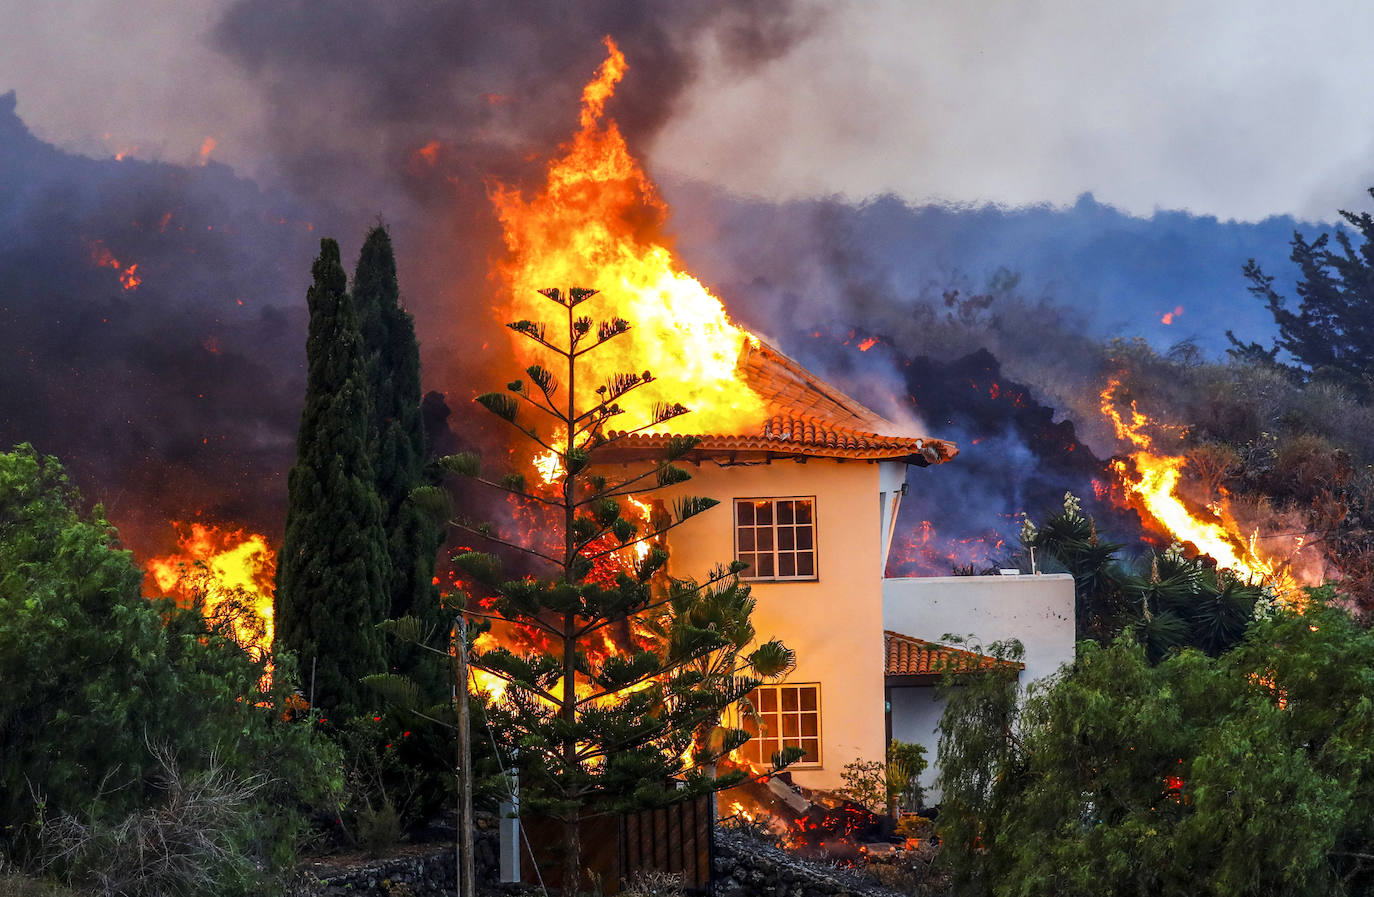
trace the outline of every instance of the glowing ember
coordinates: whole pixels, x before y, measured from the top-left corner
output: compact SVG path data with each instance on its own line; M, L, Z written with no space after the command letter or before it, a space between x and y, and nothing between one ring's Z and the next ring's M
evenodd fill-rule
M266 651L273 640L273 592L277 558L262 535L197 523L188 525L174 523L179 532L177 553L150 560L145 567L164 594L186 601L203 600L205 615L212 618L229 610L224 602L237 598L246 601L250 615L230 615L236 642L251 650Z
M542 190L528 200L517 190L499 186L492 195L510 254L499 269L511 296L506 319L544 319L550 306L536 291L543 288L587 287L602 293L578 311L600 319L618 317L629 321L631 333L579 358L579 403L590 404L596 387L617 373L651 371L659 381L622 399L625 427L642 426L655 402L680 402L692 410L689 426L693 431L738 434L757 432L766 415L762 401L736 373L742 350L756 339L730 321L721 302L679 265L660 234L667 208L629 150L615 122L603 119L604 107L626 69L625 57L607 37L608 58L584 90L579 132L551 164Z
M1181 541L1192 543L1200 553L1212 557L1219 565L1253 581L1261 581L1273 587L1281 598L1296 599L1297 586L1286 566L1261 557L1257 552L1258 530L1247 537L1221 505L1210 507L1205 516L1198 516L1186 506L1177 492L1181 473L1187 462L1183 456L1151 453L1152 440L1144 428L1153 422L1131 402L1129 422L1124 419L1116 405L1116 392L1121 383L1112 379L1100 395L1102 412L1114 424L1118 438L1131 443L1139 449L1130 455L1130 464L1116 459L1111 465L1121 484L1138 507L1166 531ZM1292 550L1295 554L1301 543L1295 543Z
M110 268L118 273L118 278L124 290L131 291L137 288L142 282L142 277L136 273L138 268L138 263L133 263L126 266L122 265L104 245L102 241L97 240L89 243L91 259L96 266Z

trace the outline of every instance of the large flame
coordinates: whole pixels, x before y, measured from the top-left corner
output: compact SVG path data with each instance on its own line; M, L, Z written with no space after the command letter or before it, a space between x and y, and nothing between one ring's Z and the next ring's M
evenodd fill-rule
M545 186L531 199L504 185L491 195L501 221L509 254L499 268L510 298L505 313L513 319L547 320L557 309L535 292L544 288L588 287L602 292L577 312L599 319L622 318L630 322L630 332L582 356L578 362L578 399L584 408L594 399L593 390L614 374L651 372L658 380L627 395L619 403L626 412L616 423L627 429L647 423L653 402L680 402L693 412L682 422L689 431L732 435L758 432L766 415L763 402L736 371L743 348L756 338L731 322L721 302L680 266L660 232L667 208L629 150L615 122L604 118L604 106L627 69L625 58L612 40L605 39L609 55L583 93L579 132L549 166ZM522 354L531 345L516 335ZM561 332L561 320L550 329Z
M184 600L203 600L205 614L212 618L226 609L225 602L233 598L247 600L249 614L231 617L235 640L249 650L264 651L270 648L274 634L272 597L277 557L262 535L239 530L198 523L174 523L178 530L178 552L147 561L146 568L164 594Z
M1102 413L1113 423L1118 438L1135 446L1137 450L1130 454L1130 463L1117 459L1111 465L1121 484L1136 506L1176 539L1194 545L1200 553L1210 556L1221 567L1231 570L1243 578L1271 586L1281 598L1296 600L1298 587L1285 560L1263 557L1258 550L1259 533L1257 529L1247 536L1222 503L1209 505L1205 515L1191 510L1178 493L1178 488L1182 472L1187 462L1183 456L1155 452L1153 439L1146 430L1153 422L1131 401L1128 421L1117 406L1117 392L1121 384L1113 378L1100 394ZM1291 553L1295 554L1302 544L1295 539Z

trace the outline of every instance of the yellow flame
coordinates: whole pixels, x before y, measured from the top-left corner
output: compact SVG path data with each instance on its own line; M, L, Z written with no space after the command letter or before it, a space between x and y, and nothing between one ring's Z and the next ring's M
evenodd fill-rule
M558 452L551 450L536 457L533 463L544 485L553 485L561 481L563 476L563 470L562 459Z
M1110 464L1122 485L1151 518L1177 539L1192 543L1200 552L1213 558L1219 565L1253 581L1260 581L1272 586L1281 598L1294 598L1297 592L1297 584L1287 569L1260 556L1257 549L1258 530L1246 538L1218 503L1207 506L1214 519L1203 519L1191 513L1177 492L1182 469L1187 464L1185 457L1151 453L1152 439L1143 429L1152 422L1131 401L1129 422L1123 419L1115 399L1120 382L1112 379L1101 393L1101 411L1114 425L1118 438L1140 448L1130 455L1131 465L1117 459Z
M273 583L276 567L276 556L263 535L198 523L179 525L178 552L148 561L146 568L164 594L190 598L203 592L206 612L210 616L237 589L246 595L257 618L256 625L261 627L261 637L249 621L235 621L235 639L246 648L269 648L274 637L273 614Z
M605 105L628 66L620 49L607 37L608 58L584 92L580 131L549 166L545 185L531 199L504 185L491 195L503 227L508 256L499 269L511 297L507 313L517 319L547 320L556 308L535 292L543 288L588 287L603 292L578 307L576 314L603 320L618 316L628 321L632 330L580 356L578 400L585 407L594 401L594 390L615 373L652 373L658 380L621 398L623 428L640 427L651 419L653 402L680 402L692 412L684 427L694 433L751 434L758 431L766 416L763 400L738 376L737 365L745 346L758 341L730 320L720 300L680 266L660 232L667 209L648 178L631 154L615 122L604 118ZM516 334L517 352L527 353L533 345Z

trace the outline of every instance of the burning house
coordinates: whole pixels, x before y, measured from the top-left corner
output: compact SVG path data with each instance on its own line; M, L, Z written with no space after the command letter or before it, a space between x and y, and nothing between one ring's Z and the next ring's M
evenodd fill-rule
M981 622L971 617L933 622L904 617L900 628L887 624L886 607L915 607L903 592L890 600L883 577L910 467L933 468L956 457L957 446L877 414L732 321L720 301L680 265L661 230L667 209L603 108L627 67L618 49L608 40L608 58L583 93L581 128L549 164L544 185L531 193L502 187L492 193L508 252L496 267L504 297L499 312L516 331L528 332L545 312L544 288L576 286L599 290L586 314L621 322L625 336L578 358L580 384L612 383L626 372L646 372L642 386L616 400L621 414L610 427L630 431L598 456L598 463L638 467L658 459L675 435L700 439L687 460L692 482L653 493L666 503L689 492L715 498L721 505L667 534L670 574L699 580L722 561L741 561L757 602L752 621L761 638L779 638L797 654L797 666L784 682L762 686L752 699L757 717L739 721L760 731L736 756L763 766L782 747L798 747L805 754L790 773L797 784L814 789L839 789L847 762L881 759L894 732L935 747L923 719L887 718L885 630L897 628L906 637L937 640L946 632L970 633ZM1073 651L1072 581L1054 581L1055 651L1043 664L1052 670ZM530 460L546 484L556 483L563 465L554 451ZM596 403L589 384L569 400L586 407ZM680 405L689 410L665 418L654 410ZM998 625L987 640L1018 634ZM530 341L515 336L516 355ZM645 506L638 511L649 522L655 511Z
M902 431L764 344L746 346L740 366L743 381L763 401L768 416L758 429L715 427L711 431L681 433L702 439L687 461L693 462L691 490L720 499L721 506L669 535L670 566L676 575L699 575L721 560L735 559L750 565L743 574L758 602L753 619L758 632L781 639L798 654L797 667L785 683L761 687L753 702L764 724L761 732L741 749L746 758L762 765L782 746L800 747L806 754L794 768L797 781L815 787L838 788L843 765L854 760L880 758L884 753L882 629L882 581L893 522L906 488L908 464L926 468L952 459L958 450L949 442ZM620 443L615 454L626 463L659 455L672 434L632 435ZM695 431L689 414L679 429Z
M739 366L742 382L761 399L769 415L757 430L700 432L685 415L675 433L634 434L617 443L614 458L625 466L660 456L672 435L694 435L701 440L689 457L693 481L663 494L666 500L685 488L720 499L721 506L669 534L670 568L678 576L698 576L726 558L742 561L757 604L753 619L761 636L780 638L797 653L797 667L783 683L761 686L751 699L758 718L739 721L758 734L739 751L739 758L763 767L781 747L800 747L806 754L791 770L796 783L814 789L839 789L843 767L852 761L882 759L890 737L926 744L932 758L939 708L932 689L944 669L973 669L995 661L990 657L937 643L944 633L975 633L982 639L1018 638L1027 644L1034 679L1052 673L1073 654L1073 585L1071 576L884 579L893 525L908 487L909 468L928 469L951 460L959 453L955 444L905 429L886 420L761 341L745 347ZM910 646L919 645L920 663L912 664Z

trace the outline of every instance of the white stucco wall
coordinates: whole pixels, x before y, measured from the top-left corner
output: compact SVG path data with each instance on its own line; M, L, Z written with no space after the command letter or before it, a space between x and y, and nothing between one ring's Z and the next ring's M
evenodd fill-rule
M968 637L983 645L1014 638L1023 642L1026 668L1019 679L1022 687L1053 674L1074 657L1074 600L1073 577L1067 573L1029 576L938 577L888 579L883 582L883 628L938 643L946 633ZM937 802L939 795L933 789L938 734L936 728L943 712L943 703L936 698L934 687L898 687L890 690L893 738L925 745L930 766L923 778L929 800Z
M857 759L881 760L885 751L884 684L881 557L882 533L878 463L811 459L804 463L784 459L750 466L722 466L712 462L685 465L694 476L690 482L655 495L671 498L674 492L710 496L722 503L669 534L671 574L702 579L712 566L734 559L733 498L815 497L818 580L805 582L751 582L757 606L752 620L760 639L778 637L797 654L797 666L788 683L821 683L821 766L792 768L796 783L813 788L838 788L843 765Z

